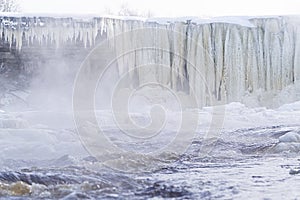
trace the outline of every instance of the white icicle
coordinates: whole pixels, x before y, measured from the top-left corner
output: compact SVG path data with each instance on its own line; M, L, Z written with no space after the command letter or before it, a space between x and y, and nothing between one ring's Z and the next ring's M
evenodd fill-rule
M300 80L300 27L299 19L293 20L293 17L271 17L269 18L256 18L250 19L248 25L220 22L216 23L212 21L208 23L180 22L170 22L163 24L155 22L145 22L141 20L129 20L117 18L96 18L86 21L76 19L54 18L48 18L44 21L34 22L34 18L28 18L29 27L23 27L19 24L15 27L7 25L7 21L3 21L1 25L6 43L20 51L25 46L35 45L45 47L55 46L63 49L66 44L80 42L86 48L95 47L97 35L102 40L110 38L109 45L116 55L116 59L119 75L128 74L131 80L136 78L140 84L153 80L171 87L175 90L190 89L186 92L194 92L202 106L208 105L214 101L240 101L246 93L253 93L260 90L273 93L283 89L294 82ZM157 67L140 67L138 66L155 65L169 66L169 70L161 70ZM18 23L24 23L20 19ZM23 32L25 41L23 41ZM188 80L188 88L186 85Z

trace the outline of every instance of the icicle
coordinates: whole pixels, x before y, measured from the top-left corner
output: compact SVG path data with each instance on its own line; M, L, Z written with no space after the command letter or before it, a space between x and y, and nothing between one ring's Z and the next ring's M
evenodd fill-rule
M14 41L13 40L13 31L10 27L7 32L7 36L8 40L7 41L9 44L10 48L11 48Z
M22 46L22 37L23 33L19 28L16 32L15 36L16 40L16 48L19 52L21 50Z
M294 33L295 40L295 44L294 59L294 73L295 73L294 75L295 81L299 81L300 79L300 24L296 29Z
M101 18L100 21L100 32L102 36L103 34L103 32L107 32L106 19L107 18Z
M275 92L300 79L300 26L285 17L276 18L263 18L251 19L251 23L257 27L244 27L239 25L227 23L195 24L188 24L180 22L172 22L168 24L151 23L135 20L125 20L109 18L95 18L88 22L72 19L47 18L46 23L36 22L32 18L28 18L29 26L25 28L20 25L21 20L17 20L19 24L11 26L5 20L0 26L4 33L5 40L12 49L14 44L19 52L23 46L23 32L27 46L33 45L63 47L67 44L80 42L86 48L96 45L96 36L105 33L107 37L111 39L109 45L115 51L116 55L123 55L117 61L120 75L129 72L132 79L137 75L141 85L146 79L152 79L168 85L177 90L184 89L185 77L189 78L190 90L194 90L203 106L210 102L210 95L219 100L239 101L246 92L250 93L262 89L266 91ZM156 68L150 68L146 70L137 69L137 66L147 64L161 64L170 66L170 73ZM142 47L156 47L152 50L141 50ZM185 62L185 57L190 62Z

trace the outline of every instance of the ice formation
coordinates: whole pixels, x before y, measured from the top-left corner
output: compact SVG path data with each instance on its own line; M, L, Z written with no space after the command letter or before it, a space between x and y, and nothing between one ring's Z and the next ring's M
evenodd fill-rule
M177 90L193 91L203 105L211 105L214 100L224 102L240 101L245 94L260 91L277 92L300 79L300 18L296 16L286 16L284 17L252 17L204 19L192 18L172 19L126 19L106 17L99 17L86 20L70 18L40 17L1 17L2 40L19 51L26 46L38 45L59 48L69 44L80 44L85 47L95 46L98 37L114 38L111 44L117 55L123 55L117 59L120 76L133 69L136 80L141 84L148 76ZM170 67L170 73L163 73L157 67L147 71L139 70L138 66L149 63L165 65ZM140 50L144 47L152 47L152 50Z

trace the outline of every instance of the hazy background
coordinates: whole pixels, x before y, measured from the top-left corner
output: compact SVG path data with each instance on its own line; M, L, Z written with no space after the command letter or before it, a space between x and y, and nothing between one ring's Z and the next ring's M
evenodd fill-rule
M117 14L121 7L127 7L141 15L148 15L150 11L151 16L163 17L164 16L170 17L179 16L213 16L236 15L276 15L295 14L299 14L300 8L300 0L245 0L247 1L239 0L182 0L178 1L170 0L126 0L128 1L120 0L41 0L19 0L22 12L53 13L82 13L113 14Z

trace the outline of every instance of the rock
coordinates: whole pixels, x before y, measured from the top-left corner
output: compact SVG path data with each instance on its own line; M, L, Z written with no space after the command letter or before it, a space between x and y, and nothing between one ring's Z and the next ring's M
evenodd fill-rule
M23 182L19 181L20 182L13 183L10 187L10 191L13 196L22 196L29 195L31 192L31 186Z
M290 169L290 170L289 174L292 175L300 174L300 170L298 170Z

